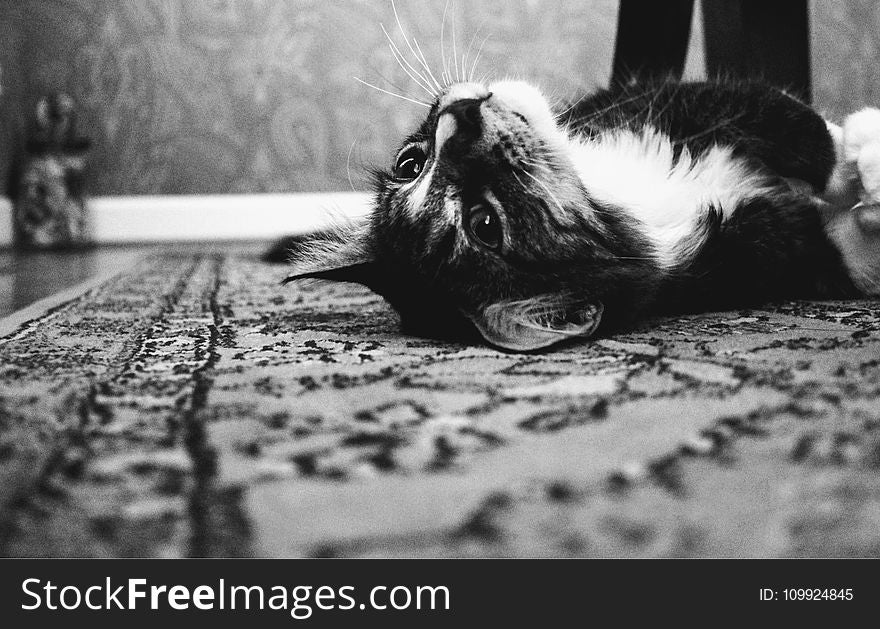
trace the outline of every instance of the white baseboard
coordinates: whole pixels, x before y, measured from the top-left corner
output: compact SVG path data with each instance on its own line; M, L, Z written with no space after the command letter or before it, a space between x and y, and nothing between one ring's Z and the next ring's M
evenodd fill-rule
M10 201L6 198L0 196L0 248L8 247L12 242L12 207Z
M93 240L98 244L144 243L181 241L236 241L272 239L284 235L308 232L326 225L335 217L357 217L369 212L371 198L368 193L319 193L199 195L121 196L91 198L88 202ZM8 247L12 242L12 206L8 199L0 198L0 247Z

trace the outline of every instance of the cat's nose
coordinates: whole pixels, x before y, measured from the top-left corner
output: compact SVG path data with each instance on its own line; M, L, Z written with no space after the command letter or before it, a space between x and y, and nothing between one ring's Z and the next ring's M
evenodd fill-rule
M482 103L489 100L491 93L479 84L465 83L459 83L450 87L440 100L435 137L435 144L438 154L444 147L453 150L460 150L467 146L482 134L484 125L483 114L481 110Z
M482 121L481 106L491 95L480 98L466 98L458 100L450 104L443 110L443 114L448 113L452 115L456 121L459 132L477 132L481 129Z

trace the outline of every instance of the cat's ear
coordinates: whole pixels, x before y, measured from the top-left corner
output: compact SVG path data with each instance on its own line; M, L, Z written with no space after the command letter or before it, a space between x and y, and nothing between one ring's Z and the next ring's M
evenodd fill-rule
M374 283L374 279L376 275L376 269L374 264L370 262L365 262L324 269L291 274L282 280L281 284L287 284L294 281L304 279L319 279L333 281L358 283L366 286L370 286Z
M602 303L585 303L554 296L541 296L530 299L497 302L486 307L469 317L485 340L495 346L514 351L531 351L541 349L571 338L588 336L594 333L600 323L603 311Z
M320 279L368 284L376 265L371 250L369 238L369 227L366 221L361 222L336 225L330 229L305 237L298 237L294 245L287 249L288 260L292 266L292 273L283 280L284 284L301 279Z

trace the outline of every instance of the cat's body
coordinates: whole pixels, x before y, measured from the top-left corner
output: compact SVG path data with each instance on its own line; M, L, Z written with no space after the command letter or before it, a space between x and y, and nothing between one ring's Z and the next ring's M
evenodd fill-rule
M634 84L594 94L555 114L537 89L520 81L493 84L457 83L442 88L420 128L404 143L391 172L376 174L376 207L369 219L316 239L298 255L292 279L307 277L359 282L382 294L400 312L404 328L418 334L460 336L476 329L490 344L513 350L534 350L562 340L626 326L647 312L744 306L774 299L805 297L831 298L880 293L880 245L849 210L865 186L859 149L880 140L880 111L847 131L829 125L814 110L777 89L750 83L680 83ZM865 237L855 247L853 233Z
M652 237L656 249L672 249L653 307L673 310L726 308L791 297L840 297L857 295L838 252L826 233L819 198L826 190L836 162L835 146L825 121L814 110L781 91L759 83L662 83L654 85L636 85L600 92L578 105L571 114L589 138L610 136L617 139L617 158L593 157L582 174L589 189L608 188L607 195L645 224L649 232L683 226L685 246L679 233ZM614 177L613 168L624 167L618 181L602 182L603 176ZM654 190L644 190L643 182L652 177L657 184ZM583 152L596 151L589 140ZM694 221L706 221L703 229L694 226ZM604 158L613 164L599 166ZM649 177L638 177L646 169Z

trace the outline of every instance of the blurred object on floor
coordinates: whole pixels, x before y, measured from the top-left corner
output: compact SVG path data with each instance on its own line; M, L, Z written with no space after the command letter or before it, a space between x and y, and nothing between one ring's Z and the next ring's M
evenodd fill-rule
M41 98L36 107L33 126L22 157L13 163L10 181L10 196L14 203L13 228L16 247L24 249L74 248L88 244L88 220L85 202L86 157L90 144L88 139L78 135L76 124L76 109L73 100L65 94L51 94Z

